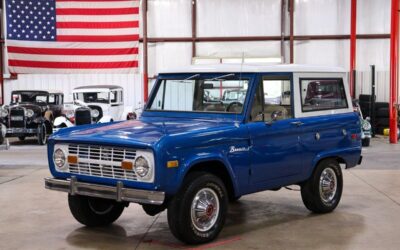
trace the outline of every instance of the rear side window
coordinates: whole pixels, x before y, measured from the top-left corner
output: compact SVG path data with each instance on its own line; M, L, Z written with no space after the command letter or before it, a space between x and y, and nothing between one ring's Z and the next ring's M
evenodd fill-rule
M301 92L302 106L302 111L305 112L328 110L341 109L348 108L348 105L343 82L342 78L338 78L334 79L300 79Z

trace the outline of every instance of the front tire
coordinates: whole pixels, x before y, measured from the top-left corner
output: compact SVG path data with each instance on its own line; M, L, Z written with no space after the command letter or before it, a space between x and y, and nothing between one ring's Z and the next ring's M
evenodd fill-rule
M43 123L38 126L37 137L37 141L39 145L45 145L47 141L47 132L46 125Z
M228 203L228 197L226 189L220 178L206 172L194 172L187 176L181 189L177 195L170 201L168 208L168 223L171 231L175 237L183 242L190 244L197 244L209 242L216 238L222 229L226 218Z
M343 179L341 169L339 163L335 160L331 159L327 159L321 161L317 166L312 175L306 182L301 185L301 194L303 202L307 209L315 213L327 213L333 211L337 206L341 198L343 186Z
M83 196L77 195L68 195L68 201L70 210L75 219L82 224L91 227L105 226L110 224L119 218L125 208L124 204L111 200L106 199Z

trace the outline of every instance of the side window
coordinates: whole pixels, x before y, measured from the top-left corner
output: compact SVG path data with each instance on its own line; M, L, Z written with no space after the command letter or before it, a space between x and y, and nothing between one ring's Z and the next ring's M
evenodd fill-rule
M51 104L56 104L56 96L52 94L53 95L49 95L48 99L48 103Z
M111 103L117 103L118 101L117 102L118 98L118 92L116 91L112 91L110 94Z
M332 110L337 109L348 108L348 105L343 82L341 78L335 79L300 79L301 90L302 112L308 112L326 110Z
M288 119L293 117L292 111L291 92L291 86L290 79L279 77L264 77L262 80L262 84L260 83L254 97L255 99L252 108L250 118L251 121L272 121Z

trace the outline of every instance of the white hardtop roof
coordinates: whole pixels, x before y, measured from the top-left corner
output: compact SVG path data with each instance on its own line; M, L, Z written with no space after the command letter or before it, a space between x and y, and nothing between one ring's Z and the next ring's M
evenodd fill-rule
M123 89L122 87L115 85L93 85L89 86L83 86L74 88L73 91L75 93L96 92L109 92L113 90L118 90Z
M203 64L205 65L192 65L187 67L183 67L176 69L167 70L160 72L160 74L165 73L216 73L223 72L236 73L245 72L254 73L261 72L265 73L284 72L313 72L324 73L322 72L331 73L345 73L346 71L342 68L338 67L324 66L309 65L291 64L274 64L276 65L268 64L217 64L209 65Z

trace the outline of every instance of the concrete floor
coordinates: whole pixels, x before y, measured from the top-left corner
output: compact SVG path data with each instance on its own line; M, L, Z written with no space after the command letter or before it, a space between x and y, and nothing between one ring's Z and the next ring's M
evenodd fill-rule
M198 249L381 249L400 249L400 145L389 145L386 138L377 138L372 141L372 146L363 151L364 159L363 165L351 170L344 171L344 191L341 203L333 213L324 215L313 215L303 206L299 191L282 190L277 192L267 191L243 197L240 201L230 205L229 213L225 227L217 240L212 243L194 247ZM46 165L45 147L35 146L34 140L22 143L13 141L9 151L0 151L0 249L126 249L179 249L192 248L177 241L169 231L165 212L153 217L147 216L138 205L131 204L121 217L111 227L92 229L84 227L74 220L68 209L66 194L43 189L43 178L50 175Z

